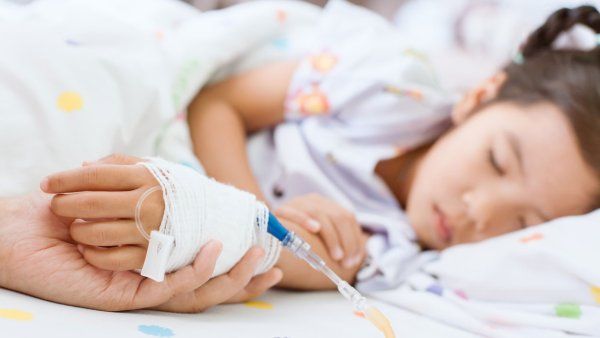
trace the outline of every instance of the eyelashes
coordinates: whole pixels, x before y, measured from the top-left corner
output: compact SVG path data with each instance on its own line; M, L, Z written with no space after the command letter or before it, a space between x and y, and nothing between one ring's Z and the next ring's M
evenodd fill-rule
M495 156L494 152L492 148L489 148L488 153L488 160L490 164L494 170L498 175L503 176L505 175L505 172L499 164Z

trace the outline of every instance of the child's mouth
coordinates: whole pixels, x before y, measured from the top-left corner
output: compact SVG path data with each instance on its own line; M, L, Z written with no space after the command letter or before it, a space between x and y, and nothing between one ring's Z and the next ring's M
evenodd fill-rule
M442 241L446 245L450 244L452 237L452 231L447 219L445 215L441 209L436 205L434 205L434 211L436 215L435 229L438 236Z

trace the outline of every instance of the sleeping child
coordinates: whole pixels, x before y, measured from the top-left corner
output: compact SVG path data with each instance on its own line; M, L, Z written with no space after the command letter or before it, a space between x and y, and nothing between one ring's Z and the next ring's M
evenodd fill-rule
M187 107L187 121L194 151L207 176L255 195L289 227L306 239L337 273L363 290L396 288L411 271L435 257L435 252L451 246L483 240L536 225L564 215L582 214L599 207L600 167L600 47L589 50L556 50L551 47L558 36L578 23L600 33L600 13L590 6L559 10L528 37L515 60L456 102L440 87L432 69L418 52L361 35L348 36L352 23L347 16L360 9L336 1L328 9L317 40L306 57L272 63L222 79L202 88ZM135 225L135 209L141 195L159 183L143 162L154 163L152 159L116 156L47 177L42 184L43 191L54 194L52 209L57 215L82 219L71 227L71 237L80 244L82 255L93 265L110 270L131 270L143 268L148 242ZM271 263L284 271L279 287L299 289L331 289L332 283L289 253L272 250ZM144 205L142 219L146 231L160 230L169 206L160 194L151 194Z

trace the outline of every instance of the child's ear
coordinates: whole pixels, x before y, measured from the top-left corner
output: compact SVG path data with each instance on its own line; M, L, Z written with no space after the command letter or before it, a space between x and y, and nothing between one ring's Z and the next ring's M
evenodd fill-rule
M481 84L470 91L454 106L451 116L454 125L458 125L462 123L476 111L478 107L496 97L499 90L506 80L506 72L501 71L486 80Z

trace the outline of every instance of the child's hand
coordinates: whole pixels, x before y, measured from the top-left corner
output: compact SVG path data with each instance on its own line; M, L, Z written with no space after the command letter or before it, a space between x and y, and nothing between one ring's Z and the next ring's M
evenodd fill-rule
M308 194L292 199L275 211L276 216L293 222L313 233L319 233L329 251L332 258L337 261L343 260L342 265L346 268L354 267L361 262L366 250L361 243L361 228L352 212L346 209L335 202L318 194Z
M141 269L145 259L148 243L135 224L135 208L138 200L145 191L159 184L150 172L141 165L134 165L142 159L120 155L112 155L97 162L85 164L81 168L57 173L49 176L41 183L42 190L47 193L58 194L52 199L51 210L58 216L79 219L70 226L70 234L73 240L81 244L80 248L85 259L91 264L101 269L119 271ZM141 219L148 234L153 230L158 229L164 212L164 202L160 191L149 195L142 206Z

